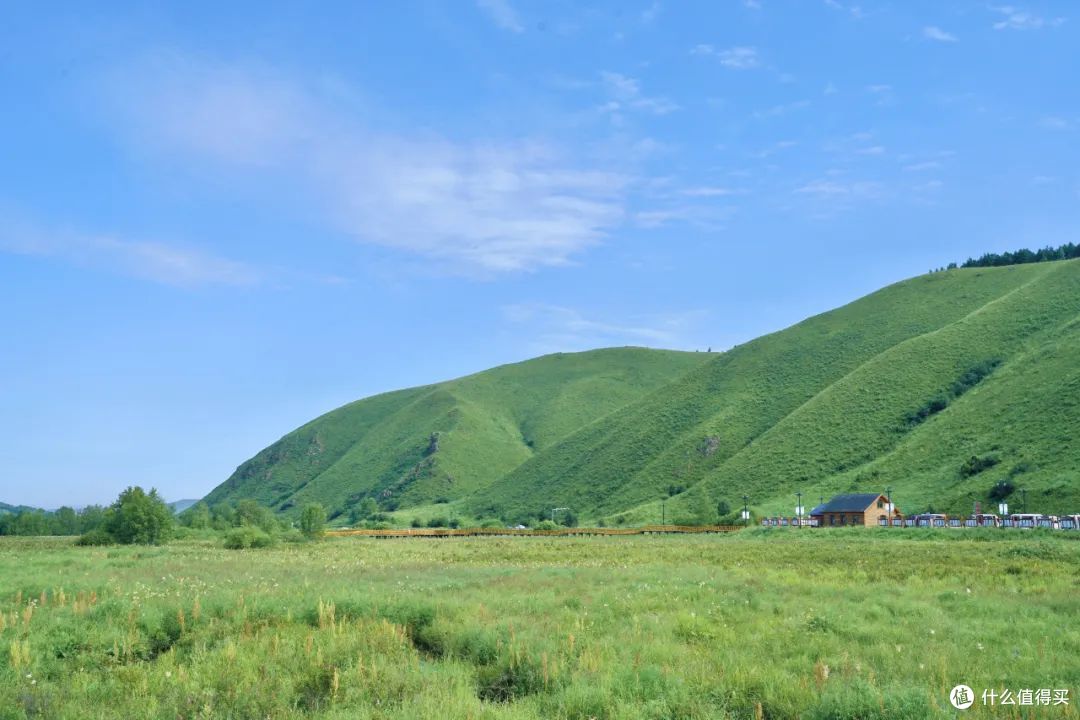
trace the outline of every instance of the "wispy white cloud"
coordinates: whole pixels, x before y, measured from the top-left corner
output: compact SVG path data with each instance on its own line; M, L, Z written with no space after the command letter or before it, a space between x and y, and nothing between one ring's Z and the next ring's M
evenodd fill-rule
M175 154L181 162L211 162L229 169L254 184L267 175L290 185L298 196L311 198L325 222L363 242L422 256L446 271L485 274L564 264L585 248L600 241L623 220L625 191L631 179L620 172L584 166L558 147L538 139L453 141L433 135L376 132L357 124L333 97L321 94L303 82L284 80L280 75L172 57L121 75L116 99L123 121L118 129L125 137L134 135L155 150Z
M862 19L865 17L865 13L860 5L849 5L842 3L837 0L823 0L825 5L832 9L846 13L855 19Z
M1039 120L1039 126L1043 128L1056 130L1067 129L1070 127L1070 122L1065 118L1058 116L1045 116Z
M785 150L789 149L798 145L798 141L788 140L778 141L759 151L751 154L752 156L762 160Z
M627 345L674 348L687 346L686 336L705 314L699 311L669 314L654 314L631 317L617 321L593 319L575 308L541 303L521 303L504 306L502 310L504 320L511 325L527 329L534 349L540 352L575 351L603 347Z
M653 23L662 11L662 5L659 0L655 0L650 6L641 12L640 17L641 23L647 25Z
M653 97L647 96L642 93L639 80L614 72L605 71L601 73L601 78L608 93L609 99L602 109L609 112L616 113L627 109L643 111L658 115L665 115L679 110L678 104L664 97Z
M936 26L925 26L922 32L924 38L935 41L942 42L957 42L958 38L954 35Z
M941 163L936 161L920 161L922 162L911 163L903 166L903 170L909 172L921 172L939 169L941 167Z
M757 49L751 47L734 47L721 51L718 55L723 66L735 69L750 69L758 66L759 62Z
M878 106L888 106L895 104L895 98L892 86L887 84L873 84L866 87L866 91L874 97Z
M736 46L725 49L718 49L710 44L699 44L691 49L691 54L702 56L710 56L718 58L722 66L734 69L743 70L756 68L760 63L758 52L756 48L747 46Z
M113 235L78 232L66 229L46 228L5 217L0 235L0 250L15 254L53 258L79 265L100 268L107 271L173 286L186 287L217 285L242 286L255 285L263 279L261 272L246 264L221 257L205 250L154 241L134 240Z
M730 188L718 186L699 186L682 189L681 194L691 197L717 197L734 195L738 192Z
M654 229L671 225L685 225L710 232L719 232L724 230L726 221L735 213L736 207L729 203L718 205L714 202L680 202L676 200L662 203L656 207L640 210L632 214L632 220L636 226L646 229ZM691 197L701 201L715 201L723 195L696 195L679 193L685 197Z
M522 33L524 28L515 9L507 0L476 0L477 6L488 14L498 27L514 33Z
M944 187L944 183L939 180L935 179L922 183L918 184L912 187L912 190L916 193L930 193L939 191Z
M1062 25L1067 19L1062 17L1047 18L1024 9L1009 5L992 7L990 8L1002 18L993 24L995 30L1037 30L1047 27L1056 27Z
M884 156L888 149L876 138L875 133L868 131L860 131L841 137L828 140L822 146L823 150L838 156L845 162L849 162L870 156Z
M811 104L809 100L800 100L789 103L777 105L763 110L756 111L752 114L755 119L764 119L784 116L806 108Z
M822 178L807 183L795 189L795 193L805 195L827 198L855 199L862 198L876 198L881 196L883 188L880 183L872 181L843 181L831 178Z

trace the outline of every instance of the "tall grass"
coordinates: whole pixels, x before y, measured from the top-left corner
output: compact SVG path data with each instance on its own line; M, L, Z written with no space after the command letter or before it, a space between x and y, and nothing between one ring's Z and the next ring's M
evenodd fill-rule
M753 529L729 536L601 538L491 538L440 540L342 540L233 552L204 541L188 541L163 548L76 548L62 541L2 539L0 558L0 718L49 717L142 718L952 718L946 695L952 686L1079 689L1080 613L1080 544L1058 534L973 532L953 535L847 530L802 531ZM1054 710L1053 717L1077 718L1076 704ZM976 705L967 716L990 717Z

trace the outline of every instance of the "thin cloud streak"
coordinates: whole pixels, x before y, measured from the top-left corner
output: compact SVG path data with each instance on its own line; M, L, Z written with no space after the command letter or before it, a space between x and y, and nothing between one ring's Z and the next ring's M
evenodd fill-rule
M997 6L990 9L1003 18L992 25L995 30L1013 30L1024 31L1037 30L1047 27L1056 27L1062 25L1067 20L1063 17L1057 17L1049 19L1018 7L1012 6Z
M477 6L487 14L499 28L519 34L525 31L517 13L507 0L476 0Z
M701 43L691 49L691 54L695 55L716 57L720 60L720 64L731 69L744 70L756 68L760 64L757 48L745 46L735 46L725 49L719 50L710 44Z
M642 345L652 347L676 348L688 346L684 335L703 317L701 311L640 316L617 322L594 319L573 308L545 303L519 303L502 307L503 318L510 326L527 328L534 350L541 352L571 351L625 345Z
M262 273L251 266L198 249L153 241L133 240L106 234L90 234L66 230L46 229L9 221L0 235L0 250L20 255L55 258L78 265L104 268L108 271L177 287L189 287L219 285L232 286L247 286L259 284L263 280Z
M939 42L954 43L958 41L958 38L954 35L943 30L936 26L928 26L923 28L923 37L927 39Z

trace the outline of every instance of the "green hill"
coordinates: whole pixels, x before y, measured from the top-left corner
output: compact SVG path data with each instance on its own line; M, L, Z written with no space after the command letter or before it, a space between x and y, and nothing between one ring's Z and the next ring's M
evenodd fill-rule
M1007 479L1026 488L1031 506L1059 511L1080 506L1080 445L1070 440L1080 429L1080 262L1068 261L1011 267L952 270L906 280L836 310L731 350L659 391L574 434L518 468L473 501L477 512L520 512L557 504L578 508L597 517L630 511L628 521L659 520L661 499L673 489L687 488L668 500L668 517L693 516L722 498L739 507L745 493L758 511L793 513L796 491L804 492L804 505L838 491L894 489L894 498L902 510L943 509L966 511L975 499L986 501L994 484ZM972 455L991 466L973 475L961 470Z
M654 390L708 360L709 354L626 348L619 348L579 353L560 353L501 367L456 380L379 395L346 405L295 430L239 467L235 473L205 499L211 504L250 497L281 512L293 512L307 502L321 502L334 514L346 512L367 497L376 497L384 508L430 504L482 493L489 485L575 431Z
M663 500L668 519L713 518L720 499L737 509L745 493L756 511L791 513L799 490L807 506L838 491L893 489L894 499L904 512L933 508L964 513L1002 481L1025 490L1032 510L1080 512L1080 390L1080 260L955 269L902 281L850 304L717 355L622 349L548 356L440 384L390 393L353 403L303 426L246 463L208 498L211 503L249 496L283 512L315 500L340 513L369 495L386 508L413 508L447 500L472 517L534 518L554 507L570 507L583 521L658 522Z

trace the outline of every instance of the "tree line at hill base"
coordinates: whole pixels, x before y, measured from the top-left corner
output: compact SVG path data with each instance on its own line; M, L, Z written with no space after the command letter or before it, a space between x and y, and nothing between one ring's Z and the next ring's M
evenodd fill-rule
M84 546L123 544L161 545L171 539L198 533L224 536L225 547L235 549L270 546L280 540L301 541L322 537L326 523L326 511L317 503L307 505L302 512L297 526L252 500L241 500L234 506L216 507L213 514L203 501L198 502L178 519L154 488L147 492L138 486L125 489L110 507L90 506L78 512L69 507L63 507L54 512L34 509L0 515L0 535L32 536L55 535L79 536L76 544Z

